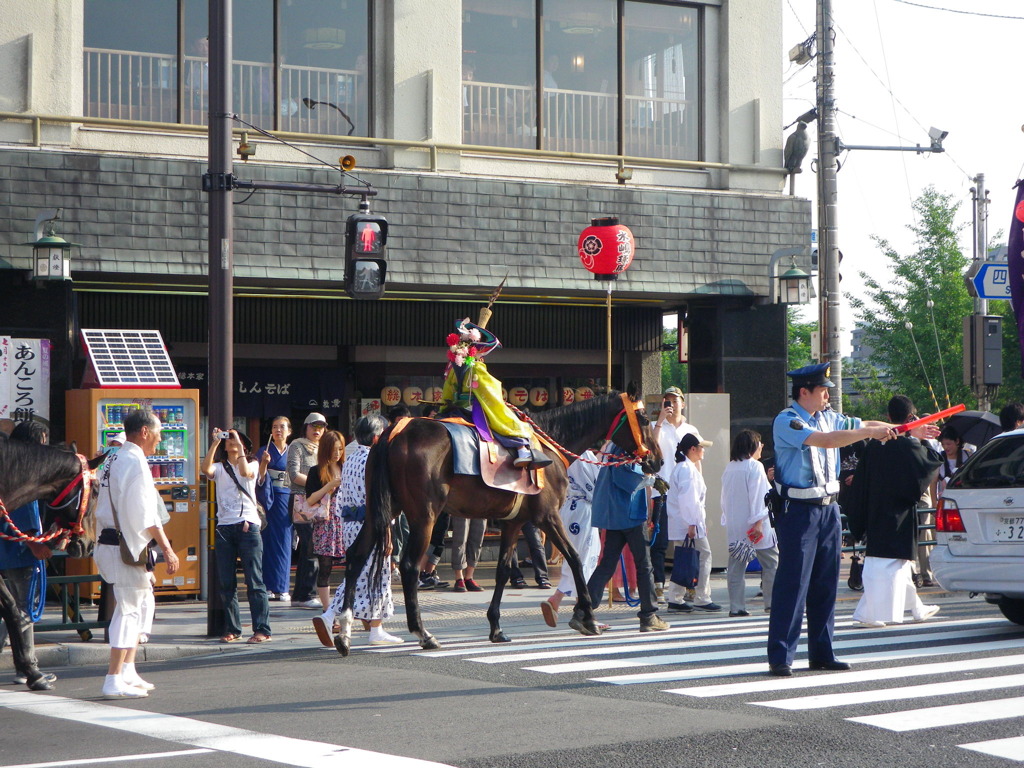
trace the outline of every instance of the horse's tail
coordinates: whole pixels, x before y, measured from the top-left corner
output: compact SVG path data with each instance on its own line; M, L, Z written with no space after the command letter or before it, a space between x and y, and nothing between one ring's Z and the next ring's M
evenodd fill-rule
M390 430L386 430L371 449L367 461L367 472L369 476L367 491L367 507L365 525L371 529L372 547L369 558L370 565L371 583L375 592L380 592L384 572L385 550L389 535L391 523L395 515L394 501L390 479L389 444L388 439Z

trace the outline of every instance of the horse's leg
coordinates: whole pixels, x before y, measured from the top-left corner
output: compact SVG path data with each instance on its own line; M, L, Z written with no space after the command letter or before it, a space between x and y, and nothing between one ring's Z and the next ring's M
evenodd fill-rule
M553 545L564 557L572 572L577 594L577 600L569 626L584 635L597 635L601 633L594 616L592 603L579 556L569 540L559 515L546 515L535 524L546 531Z
M346 566L343 599L341 610L336 613L336 620L340 628L334 639L334 645L340 654L347 657L350 651L353 616L354 595L357 581L373 553L374 528L365 522L350 548L346 549Z
M495 643L504 643L512 640L500 629L500 604L504 588L511 575L511 557L515 556L515 545L516 539L522 527L522 520L517 519L506 523L502 527L502 535L496 573L496 582L487 613L490 629L489 639Z
M427 514L411 515L406 511L410 529L409 538L399 567L401 574L407 621L409 632L418 638L422 649L433 650L439 649L440 645L432 635L426 631L422 623L418 600L419 565L428 547L433 529L433 519Z

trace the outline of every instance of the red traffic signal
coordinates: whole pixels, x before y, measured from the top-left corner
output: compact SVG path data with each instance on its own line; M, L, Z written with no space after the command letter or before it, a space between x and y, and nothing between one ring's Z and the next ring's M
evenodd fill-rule
M365 213L359 213L348 217L346 228L346 274L347 292L354 299L379 299L384 295L386 275L386 245L388 233L388 222L384 217Z

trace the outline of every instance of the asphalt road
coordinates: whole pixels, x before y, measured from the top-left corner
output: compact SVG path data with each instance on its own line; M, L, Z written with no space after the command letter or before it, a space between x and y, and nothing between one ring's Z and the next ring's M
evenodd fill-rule
M441 652L425 653L412 645L379 650L360 644L346 660L331 649L312 647L151 663L140 670L158 688L148 699L110 703L97 697L103 669L62 669L59 695L25 693L23 688L0 686L0 766L93 765L197 766L360 766L412 768L426 760L462 768L607 768L869 766L1008 768L1024 760L1024 628L1005 621L990 605L956 596L942 601L942 612L929 622L875 630L850 627L848 603L840 609L836 650L855 665L850 673L809 672L798 659L795 677L782 680L764 674L765 615L732 620L722 614L673 617L670 632L640 634L635 620L615 619L612 630L598 638L583 638L567 629L521 628L512 644L494 646L480 635L447 643Z

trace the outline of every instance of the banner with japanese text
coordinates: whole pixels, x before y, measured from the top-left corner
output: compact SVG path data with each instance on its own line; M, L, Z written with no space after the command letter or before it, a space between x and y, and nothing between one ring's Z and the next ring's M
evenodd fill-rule
M0 365L0 416L20 421L35 419L48 424L50 419L50 376L51 344L48 339L24 339L0 337L0 346L5 347Z

